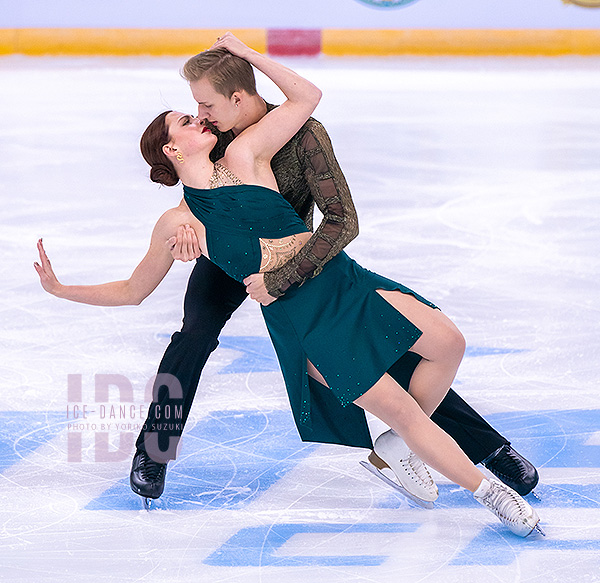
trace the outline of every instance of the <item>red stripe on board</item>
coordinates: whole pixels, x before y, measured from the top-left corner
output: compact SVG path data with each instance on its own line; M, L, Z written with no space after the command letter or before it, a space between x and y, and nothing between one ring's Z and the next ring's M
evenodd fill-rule
M304 30L296 29L269 29L267 32L267 46L269 54L276 56L314 56L320 54L321 50L321 29L315 29Z

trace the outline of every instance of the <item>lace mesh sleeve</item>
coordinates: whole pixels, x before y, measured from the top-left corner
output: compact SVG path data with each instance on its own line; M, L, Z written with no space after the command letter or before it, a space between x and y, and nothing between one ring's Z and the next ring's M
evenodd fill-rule
M318 275L328 261L337 254L358 235L358 219L346 180L335 157L328 134L319 122L312 120L297 146L299 159L315 203L323 215L323 219L311 238L292 260L278 269L264 274L265 285L270 294L275 297L282 296L290 286L302 284L306 279Z

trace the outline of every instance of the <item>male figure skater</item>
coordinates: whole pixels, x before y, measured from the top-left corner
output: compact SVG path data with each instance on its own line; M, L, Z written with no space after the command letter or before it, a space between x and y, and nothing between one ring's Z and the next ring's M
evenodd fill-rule
M247 296L264 304L275 301L292 286L300 285L308 278L317 277L324 264L342 250L358 233L358 221L347 183L335 157L327 132L319 122L311 118L272 160L272 167L281 193L311 229L314 204L323 213L323 219L310 240L292 260L273 271L249 276L243 285L230 278L200 253L193 231L182 226L176 243L172 241L174 258L184 260L196 259L185 294L183 327L173 335L160 364L147 420L137 440L130 478L132 490L145 498L158 498L163 493L167 463L176 457L177 446L190 410L202 370L211 352L217 347L219 334L226 322ZM254 74L249 64L221 49L211 49L193 57L185 64L183 71L198 105L198 117L205 120L220 137L212 158L218 160L233 137L261 119L271 106L256 93ZM500 479L522 495L529 493L539 480L535 467L512 448L509 441L494 429L455 392L451 389L431 419L451 435L474 463L481 463ZM418 503L429 504L437 498L437 489L426 468L391 429L378 437L373 445L368 435L347 435L331 440L337 443L372 448L369 458L370 470L383 476L381 470L391 469L396 479L393 484ZM407 391L411 376L422 357L408 351L388 372ZM163 418L166 410L182 412L182 417L174 422Z

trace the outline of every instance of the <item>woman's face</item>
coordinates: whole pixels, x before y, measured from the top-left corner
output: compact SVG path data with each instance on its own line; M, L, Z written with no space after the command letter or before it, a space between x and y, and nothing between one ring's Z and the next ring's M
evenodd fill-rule
M191 115L180 112L173 111L168 114L165 119L171 140L172 145L184 154L190 155L197 152L207 150L205 151L210 152L218 139L203 122L204 121Z

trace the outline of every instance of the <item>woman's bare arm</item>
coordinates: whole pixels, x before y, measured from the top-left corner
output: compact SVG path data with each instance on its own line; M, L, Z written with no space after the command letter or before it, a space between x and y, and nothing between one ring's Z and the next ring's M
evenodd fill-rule
M283 65L248 47L230 33L226 33L210 48L224 48L246 60L272 80L286 96L286 101L263 117L260 121L244 130L229 146L226 155L226 159L235 151L238 156L251 154L258 163L270 162L271 158L291 139L308 119L320 101L321 91L309 81Z
M76 302L104 306L139 305L146 297L152 293L168 272L173 262L169 246L167 242L175 233L181 222L181 217L177 209L172 209L161 216L153 231L149 249L145 256L135 269L130 278L126 280L116 281L95 285L64 285L60 283L56 276L40 239L37 244L41 262L33 264L39 275L42 286L47 292L57 297Z

